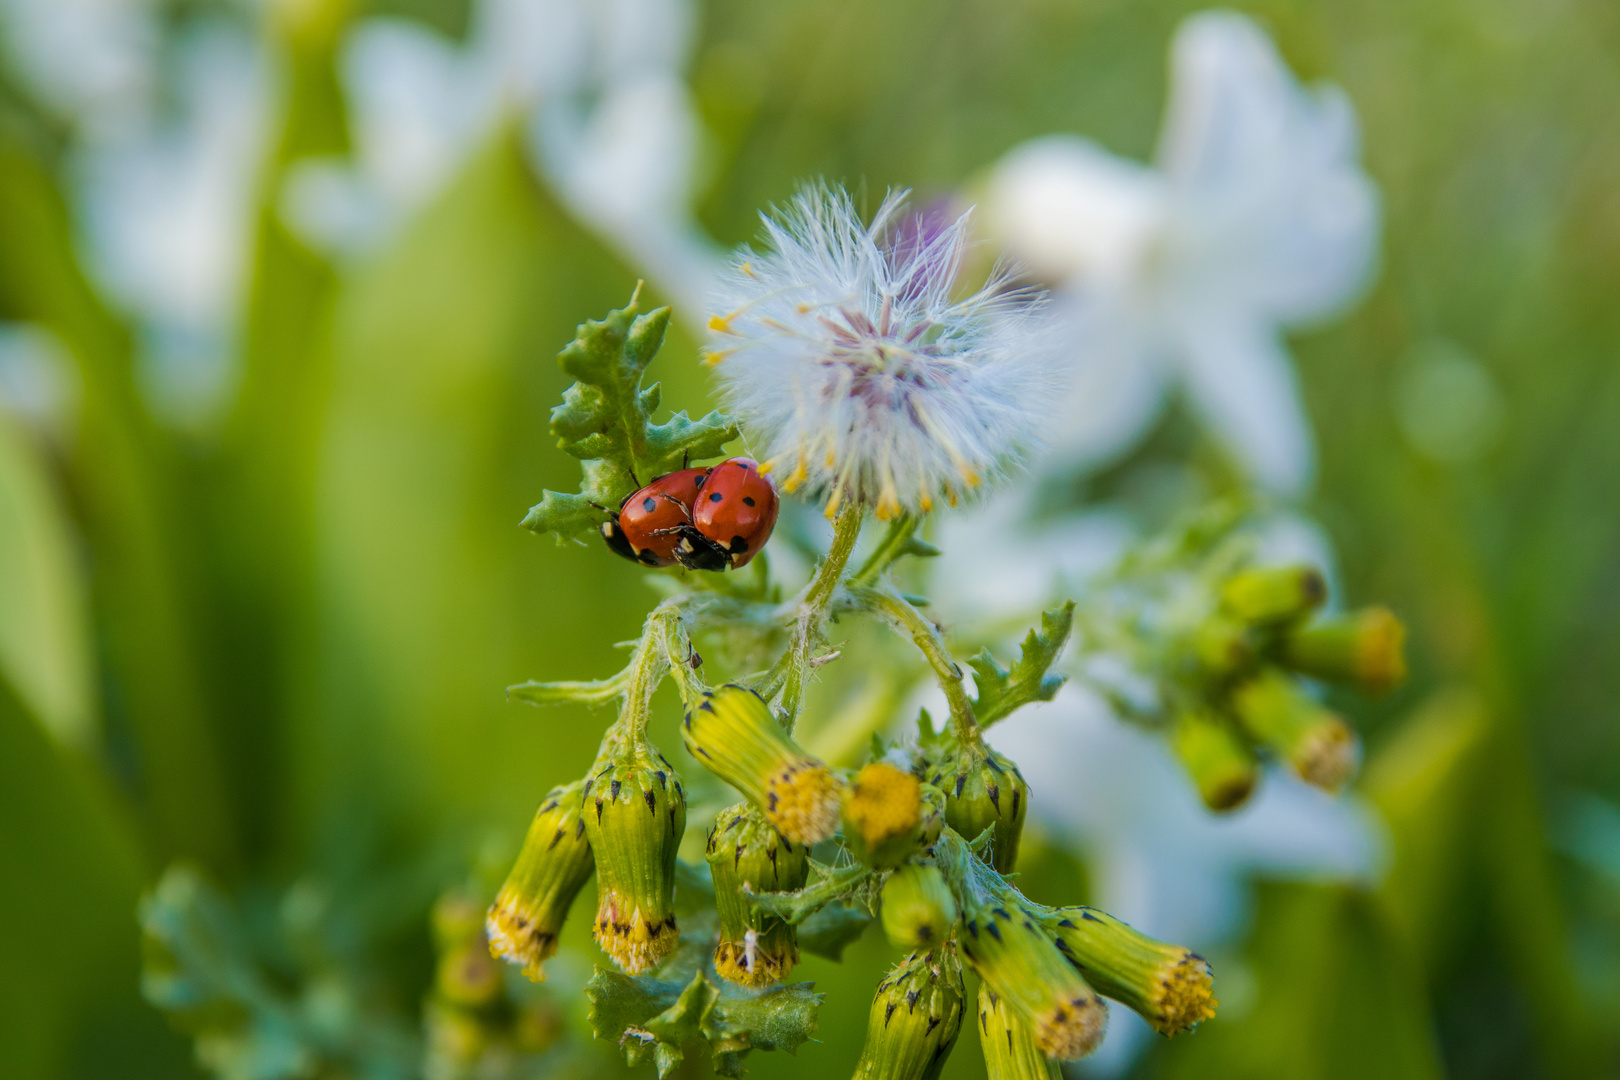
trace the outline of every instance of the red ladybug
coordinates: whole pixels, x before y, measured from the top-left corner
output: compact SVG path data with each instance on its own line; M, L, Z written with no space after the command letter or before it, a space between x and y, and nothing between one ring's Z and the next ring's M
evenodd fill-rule
M710 471L705 468L688 468L656 478L649 484L626 497L615 516L601 526L602 536L610 549L624 557L648 566L663 567L687 560L678 557L677 550L683 539L695 534L691 521L690 511Z
M773 485L752 459L737 457L723 462L710 471L691 510L691 521L697 533L717 547L733 569L743 567L770 538L778 513L778 497ZM682 548L678 543L675 556L684 563Z

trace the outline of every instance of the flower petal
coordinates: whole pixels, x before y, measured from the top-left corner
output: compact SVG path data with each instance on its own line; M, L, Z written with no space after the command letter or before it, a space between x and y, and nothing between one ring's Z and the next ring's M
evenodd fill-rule
M1173 46L1171 98L1158 157L1173 192L1172 286L1288 323L1324 317L1351 301L1370 279L1377 252L1379 209L1376 188L1359 166L1359 139L1353 110L1345 95L1334 86L1302 87L1294 78L1263 31L1251 19L1232 13L1206 12L1185 20Z
M1255 322L1218 315L1187 319L1181 330L1181 351L1190 401L1257 484L1273 493L1289 496L1302 494L1309 486L1314 474L1314 442L1291 361L1275 331Z
M1163 183L1151 168L1114 156L1089 140L1073 135L1055 135L1028 141L1008 153L994 169L982 208L991 236L1038 275L1053 282L1120 283L1132 278L1165 213Z

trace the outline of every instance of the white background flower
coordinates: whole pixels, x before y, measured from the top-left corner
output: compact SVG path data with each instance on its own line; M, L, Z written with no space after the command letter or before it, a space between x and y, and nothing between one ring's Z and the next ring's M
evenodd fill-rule
M703 142L703 129L684 79L695 19L689 0L483 0L475 5L466 45L457 44L417 21L388 17L362 19L343 46L340 70L354 115L355 161L313 160L290 175L283 199L284 216L307 237L335 251L369 251L442 188L468 154L508 115L523 120L533 163L569 209L674 300L681 315L695 324L722 255L692 219L691 203Z
M1325 317L1346 305L1368 281L1376 253L1378 205L1375 187L1360 169L1358 136L1350 103L1336 87L1300 87L1260 27L1236 13L1207 12L1186 19L1173 45L1170 103L1154 168L1119 159L1079 136L1057 135L1028 142L1005 155L991 176L984 205L989 233L1061 290L1079 372L1069 405L1053 435L1054 459L1071 467L1094 463L1127 446L1154 419L1172 379L1180 378L1197 410L1257 483L1278 494L1297 495L1308 486L1314 469L1312 439L1281 330Z

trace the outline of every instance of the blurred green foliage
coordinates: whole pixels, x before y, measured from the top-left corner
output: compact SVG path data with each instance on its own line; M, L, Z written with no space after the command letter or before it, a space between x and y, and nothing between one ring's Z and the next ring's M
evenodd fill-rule
M518 833L540 794L590 760L601 719L573 706L538 713L503 701L501 688L525 679L605 676L652 598L637 576L593 547L555 547L516 527L543 488L569 489L575 463L553 447L545 422L567 379L552 360L579 321L622 303L636 276L566 215L525 163L514 130L497 131L426 210L374 258L342 270L302 245L280 224L272 194L290 162L348 146L333 53L350 10L313 3L281 6L266 23L284 71L240 341L241 383L223 427L200 437L159 423L137 390L135 335L78 268L58 130L6 84L0 116L0 317L49 327L75 362L78 410L68 438L40 440L0 415L0 1077L187 1076L190 1047L137 999L136 900L174 856L237 888L313 874L340 891L406 878L396 903L419 913L486 827ZM1313 510L1334 536L1352 596L1384 598L1411 623L1418 678L1375 717L1365 791L1390 819L1395 862L1380 889L1268 884L1217 1021L1145 1058L1143 1073L1267 1078L1613 1076L1620 1030L1620 878L1551 851L1548 811L1570 789L1620 801L1620 363L1620 9L1606 0L1397 4L1372 0L1275 0L1237 5L1265 22L1298 72L1340 82L1355 102L1387 215L1383 276L1355 315L1294 342L1324 461ZM1083 131L1124 154L1147 155L1163 99L1165 43L1192 3L1166 0L709 1L691 77L717 144L700 212L720 240L749 239L757 211L807 175L937 193L963 184L1020 139L1053 131ZM1403 428L1401 390L1436 349L1471 357L1507 402L1500 431L1465 459L1436 457ZM829 1075L855 1060L876 975L893 956L870 934L837 965L809 957L801 970L826 995L818 1046L769 1060L770 1076ZM664 365L665 403L700 414L709 396L692 344L673 327ZM418 1000L430 981L426 922L388 937L406 999ZM1083 873L1060 851L1036 848L1026 890ZM414 0L385 7L459 28L465 5ZM983 1070L966 1033L946 1076Z

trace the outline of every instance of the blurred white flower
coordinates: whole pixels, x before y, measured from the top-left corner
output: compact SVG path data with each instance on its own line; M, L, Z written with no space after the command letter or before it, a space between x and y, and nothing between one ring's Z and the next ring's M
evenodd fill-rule
M1369 808L1353 796L1332 797L1306 785L1281 769L1270 769L1253 802L1233 815L1210 815L1160 738L1119 722L1097 696L1071 682L1051 704L1031 708L990 731L990 743L1018 763L1031 788L1031 813L1048 832L1086 855L1099 891L1092 902L1150 935L1205 951L1230 941L1247 928L1250 877L1374 881L1381 872L1387 855L1383 826ZM1127 1010L1115 1009L1107 1042L1086 1071L1118 1073L1139 1053L1152 1033L1145 1024L1122 1021Z
M113 137L145 122L157 87L156 66L162 35L155 4L146 0L0 0L0 47L5 49L7 63L43 106L72 123L80 136L95 140Z
M212 19L189 24L171 41L174 111L119 136L81 146L73 160L88 267L110 295L138 316L146 348L144 376L158 406L175 419L204 419L223 399L234 374L229 358L250 262L256 190L268 133L271 78L267 57L252 28L239 21Z
M1121 160L1079 136L1055 135L1010 150L992 172L984 205L988 231L1033 270L1059 287L1058 318L1064 319L1076 344L1078 377L1052 438L1054 463L1071 468L1097 462L1127 446L1154 419L1174 377L1183 380L1192 403L1258 485L1277 494L1298 495L1310 484L1314 465L1313 441L1281 330L1324 317L1344 307L1368 282L1375 262L1379 216L1376 188L1361 169L1353 109L1334 86L1301 87L1262 30L1247 17L1210 11L1186 19L1173 44L1171 96L1156 167Z
M926 513L938 496L952 501L1005 472L1038 430L1057 366L1035 316L1039 297L1006 289L999 275L965 298L953 295L966 241L967 215L951 223L904 215L905 193L890 193L868 226L843 190L811 185L764 222L768 251L741 250L712 302L710 362L717 362L728 406L771 468L792 467L781 486L826 495L829 518L846 497L873 506L880 521L903 511Z
M696 224L690 209L703 130L682 74L690 46L693 14L689 0L480 0L464 47L411 20L385 17L366 18L352 32L341 55L341 74L353 113L354 161L314 160L302 163L290 174L280 204L289 223L312 242L337 251L368 251L440 190L471 150L507 115L522 117L533 162L570 211L656 284L694 325L722 256Z

